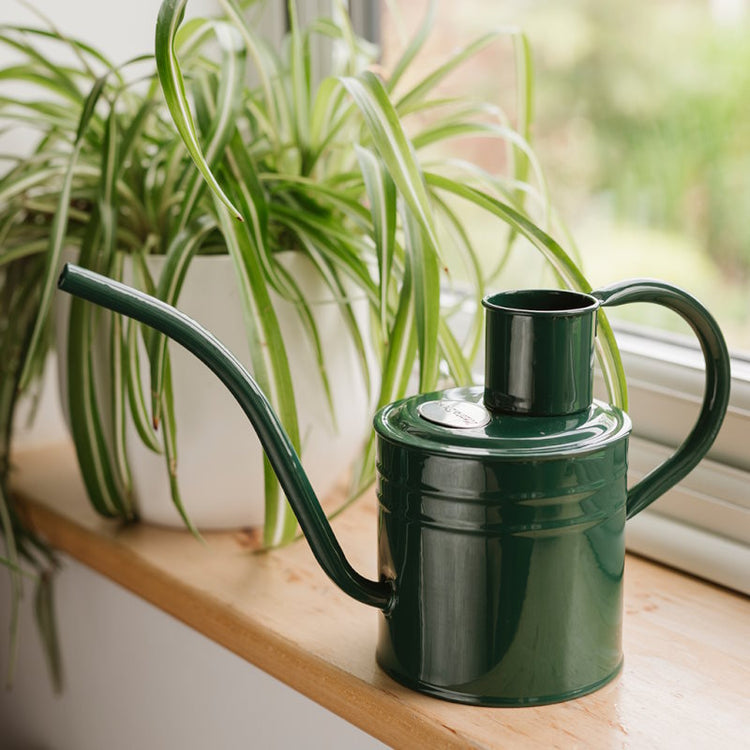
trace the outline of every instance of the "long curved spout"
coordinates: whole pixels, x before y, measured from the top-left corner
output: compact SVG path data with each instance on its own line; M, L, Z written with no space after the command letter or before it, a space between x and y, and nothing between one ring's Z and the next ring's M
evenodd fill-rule
M233 395L251 422L315 557L329 577L346 593L359 601L387 612L393 607L395 592L393 581L371 581L358 574L347 561L310 484L295 450L266 397L248 372L223 344L196 322L170 305L121 283L72 264L65 264L58 281L58 287L64 291L132 318L152 327L176 341L196 356L216 374Z

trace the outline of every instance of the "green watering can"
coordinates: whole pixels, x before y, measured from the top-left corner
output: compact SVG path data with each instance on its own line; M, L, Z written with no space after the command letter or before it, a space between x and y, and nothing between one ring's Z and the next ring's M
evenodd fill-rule
M258 385L233 355L212 335L175 308L122 284L73 265L66 265L58 281L61 289L151 326L186 347L218 375L250 419L318 562L344 593L381 611L377 661L388 674L409 687L443 699L484 706L524 706L567 700L591 692L616 677L622 665L621 636L625 522L686 475L703 457L716 436L727 407L730 379L727 346L714 319L692 296L668 284L644 279L620 283L590 294L539 290L500 293L486 298L486 375L484 387L463 387L411 397L385 407L376 415L379 581L364 579L346 560L286 433ZM621 409L592 400L593 360L597 309L628 302L654 302L676 311L690 323L701 344L706 366L706 392L696 425L675 454L628 491L626 479L629 418Z

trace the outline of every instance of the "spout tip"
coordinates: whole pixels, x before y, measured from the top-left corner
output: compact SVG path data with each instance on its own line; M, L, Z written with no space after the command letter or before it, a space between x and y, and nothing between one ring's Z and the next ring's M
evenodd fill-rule
M68 278L70 264L66 262L58 278L57 285L58 288L64 291L67 290L67 276Z

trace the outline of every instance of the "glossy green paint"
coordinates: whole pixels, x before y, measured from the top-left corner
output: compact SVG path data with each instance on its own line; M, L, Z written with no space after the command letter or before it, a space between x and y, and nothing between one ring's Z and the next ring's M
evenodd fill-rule
M591 403L593 391L593 362L598 300L592 296L564 290L521 290L495 294L482 300L486 313L486 352L493 353L485 358L485 404L490 411L542 416L564 415L587 409Z
M484 428L461 430L460 446L448 451L428 440L413 413L414 399L386 408L375 421L379 436L378 471L380 575L397 580L398 601L389 616L381 618L377 660L397 680L440 697L480 705L531 705L567 699L591 691L616 675L622 662L621 637L628 419L620 410L597 403L571 419L498 415ZM482 387L417 397L482 400ZM532 418L537 430L528 428Z
M149 324L186 347L215 372L234 395L252 423L316 557L330 578L349 595L382 611L376 660L389 674L410 687L449 700L488 706L523 706L565 700L592 691L613 678L621 667L622 587L625 521L688 473L710 447L722 421L729 395L729 362L725 342L713 318L689 295L667 284L640 279L588 294L553 291L503 293L485 300L488 316L486 387L460 388L413 397L385 407L374 419L378 436L379 582L363 578L348 564L316 499L297 456L265 396L239 362L207 331L172 307L117 282L73 266L65 266L59 288ZM684 316L697 334L706 362L706 390L698 422L676 454L628 491L626 481L629 419L620 409L591 400L595 315L600 305L619 305L633 300L662 303Z

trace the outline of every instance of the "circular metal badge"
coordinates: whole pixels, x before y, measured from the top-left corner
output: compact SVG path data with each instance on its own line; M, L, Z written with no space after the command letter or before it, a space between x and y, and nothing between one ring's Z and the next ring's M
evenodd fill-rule
M482 405L475 402L443 399L421 403L417 408L420 417L426 420L443 426L460 429L480 428L488 424L491 418L490 414Z

